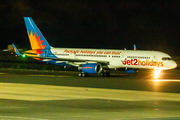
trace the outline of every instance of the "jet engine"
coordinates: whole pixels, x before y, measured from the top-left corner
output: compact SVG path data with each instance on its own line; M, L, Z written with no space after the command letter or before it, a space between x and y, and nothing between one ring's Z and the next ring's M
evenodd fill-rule
M101 73L103 69L102 65L97 63L86 63L88 64L83 64L81 68L82 72L92 74Z

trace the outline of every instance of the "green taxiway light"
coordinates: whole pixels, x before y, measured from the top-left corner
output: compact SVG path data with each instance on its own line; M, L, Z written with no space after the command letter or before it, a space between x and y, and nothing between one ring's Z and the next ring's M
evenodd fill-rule
M27 56L24 54L21 56L24 58Z

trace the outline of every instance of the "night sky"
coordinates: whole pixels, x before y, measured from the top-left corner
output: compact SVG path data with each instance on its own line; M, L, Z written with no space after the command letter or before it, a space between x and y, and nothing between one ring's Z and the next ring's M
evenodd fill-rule
M136 44L137 49L144 50L156 50L165 52L171 55L179 55L180 53L180 1L169 0L165 0L160 2L153 2L150 0L129 1L127 0L118 1L88 0L90 1L83 0L79 1L71 0L39 0L35 1L21 0L7 0L0 3L1 18L0 20L1 28L0 37L1 41L0 45L0 49L6 49L8 44L14 43L20 48L26 48L30 49L30 44L28 39L27 32L25 26L23 17L32 17L32 18L52 47L85 48L120 49L133 49L133 44Z

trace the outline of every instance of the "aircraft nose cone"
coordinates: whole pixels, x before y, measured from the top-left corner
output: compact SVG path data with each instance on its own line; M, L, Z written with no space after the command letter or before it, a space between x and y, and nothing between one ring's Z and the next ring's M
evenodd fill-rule
M173 69L177 67L177 63L176 62L172 60L173 61L167 61L166 67L169 69Z
M177 66L177 64L174 60L174 68L178 67Z
M177 67L177 63L174 61L172 61L169 65L171 69L173 69Z

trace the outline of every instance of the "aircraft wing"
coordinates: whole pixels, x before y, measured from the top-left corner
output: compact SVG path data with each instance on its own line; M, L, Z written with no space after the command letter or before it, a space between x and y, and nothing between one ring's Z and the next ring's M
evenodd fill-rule
M43 61L43 59L46 61L52 61L50 60L59 61L74 62L89 62L87 61L100 63L102 64L107 65L109 64L109 61L103 60L92 60L82 59L68 58L63 58L49 57L41 57L37 55L35 55L25 54L21 55L17 49L16 47L16 51L15 51L18 56L23 56L26 55L24 56L29 57L40 60L41 58L42 60L40 61Z
M62 61L75 62L86 62L90 61L91 62L95 62L108 65L109 63L109 61L102 60L104 61L100 60L94 60L80 59L76 59L72 58L74 59L70 58L58 58L50 57L46 57L32 56L26 56L29 57L41 59L45 59L51 61L49 60Z

